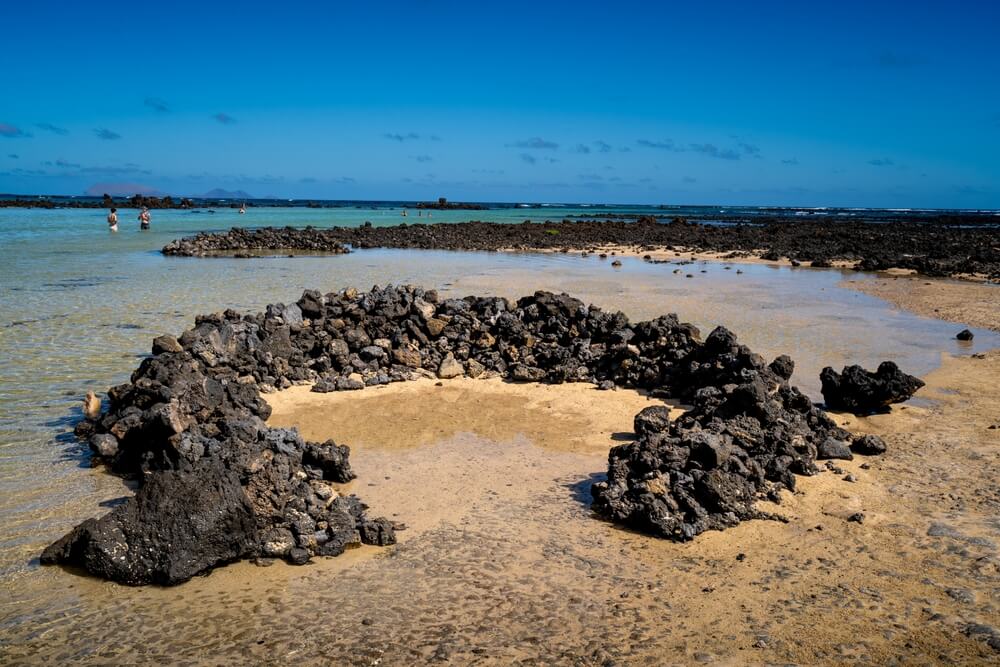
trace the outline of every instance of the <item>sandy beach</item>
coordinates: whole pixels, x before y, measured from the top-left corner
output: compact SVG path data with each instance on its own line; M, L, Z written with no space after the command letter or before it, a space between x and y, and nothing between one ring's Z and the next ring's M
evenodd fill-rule
M989 472L997 437L990 387L1000 376L998 356L929 358L939 349L984 351L992 339L985 330L970 349L951 342L953 326L909 316L838 283L854 273L763 264L744 266L702 258L685 267L695 279L674 275L672 267L623 256L623 267L611 267L609 259L552 256L486 267L448 281L450 294L491 293L515 297L540 285L570 290L605 307L647 318L668 309L690 314L707 328L728 321L765 355L795 349L798 382L814 388L820 365L853 362L866 348L881 356L940 366L914 401L872 418L836 417L854 432L873 432L886 438L890 450L884 457L837 462L838 469L805 479L773 509L789 522L754 521L680 545L633 533L593 517L588 488L607 470L607 451L631 438L633 414L659 401L629 390L598 391L588 384L538 385L467 379L414 381L356 392L316 394L305 384L265 396L274 409L270 424L298 427L306 438L350 444L357 480L337 488L360 496L374 514L404 525L393 547L362 546L336 558L315 558L308 566L232 564L172 589L124 587L50 568L20 576L6 607L38 622L18 626L5 650L16 663L65 658L143 662L167 659L200 664L205 651L224 660L321 662L334 650L350 664L417 662L448 656L455 663L644 661L799 662L938 656L962 663L990 660L989 635L965 632L976 624L997 627L995 542ZM116 640L117 620L134 617L157 640ZM131 494L119 481L94 469L106 499ZM329 261L370 262L362 252ZM845 521L863 511L864 524ZM77 517L94 512L81 504Z
M848 287L885 300L900 308L928 317L941 319L959 324L968 325L1000 331L1000 285L977 282L950 280L930 280L917 276L883 275L874 280L858 280L846 279L843 284Z
M975 358L944 358L941 369L931 374L921 402L868 418L838 417L851 431L881 434L891 447L886 458L839 461L770 508L789 518L789 523L759 521L681 545L642 537L590 519L581 497L608 447L630 431L628 415L648 400L625 391L607 393L571 386L510 385L497 381L424 381L375 390L370 397L310 394L302 386L271 396L274 424L300 426L309 437L343 436L356 444L354 457L366 499L374 508L414 522L391 557L375 554L371 565L388 601L395 593L409 598L406 631L380 597L370 592L352 608L399 641L386 648L385 659L399 660L403 644L414 659L446 656L463 662L479 655L503 663L536 653L633 660L814 663L837 660L885 662L920 657L963 663L992 659L983 638L962 634L971 625L1000 623L995 592L1000 576L996 554L995 495L990 491L1000 435L990 389L1000 377L1000 353ZM478 623L490 623L492 638L485 647L461 631ZM515 406L523 429L510 427L510 407ZM856 511L865 515L862 525L846 520ZM397 586L399 566L407 571Z
M43 656L89 656L88 661L205 663L208 653L217 661L325 663L332 654L347 665L442 660L485 664L641 662L741 664L914 661L981 663L995 656L977 627L999 625L996 499L991 472L996 466L998 429L991 389L1000 377L1000 353L978 357L943 358L941 368L928 376L923 400L871 418L837 417L853 431L880 433L890 446L886 457L845 461L802 483L774 509L789 522L754 521L683 544L652 539L591 518L587 487L604 466L606 449L631 431L631 411L648 405L650 399L629 391L601 392L579 385L539 386L475 380L421 381L357 393L317 395L300 386L270 396L276 424L296 424L315 437L350 437L358 480L341 488L362 493L370 506L408 525L392 549L365 547L300 568L277 563L265 569L242 562L174 589L125 588L76 577L68 584L79 592L71 635L60 623L4 647L8 661L33 664ZM124 639L104 619L128 612L144 638ZM846 521L855 512L864 512L864 524Z

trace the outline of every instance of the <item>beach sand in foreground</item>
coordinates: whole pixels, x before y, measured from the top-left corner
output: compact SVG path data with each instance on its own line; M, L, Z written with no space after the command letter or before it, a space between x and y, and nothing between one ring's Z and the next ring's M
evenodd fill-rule
M992 658L992 649L961 632L971 623L998 625L996 540L1000 539L992 477L1000 436L990 388L1000 379L1000 352L977 358L944 358L942 368L929 376L922 400L870 418L838 417L850 430L883 434L891 448L885 457L835 462L839 470L800 480L800 490L778 506L761 506L787 516L790 522L755 521L681 545L633 534L590 517L588 486L604 471L607 448L628 437L631 415L649 400L629 391L601 392L585 385L542 386L471 380L411 383L358 394L310 394L304 386L269 396L276 426L298 425L309 439L332 437L351 443L359 480L353 483L373 509L410 525L391 554L379 555L337 583L353 592L348 608L378 626L387 659L446 657L463 661L486 655L500 662L539 655L694 660L823 662L837 659L885 661L898 656L974 661ZM861 511L863 524L846 520Z
M996 657L981 636L962 633L973 624L1000 627L996 481L1000 435L993 391L1000 379L1000 351L978 357L945 357L916 401L870 419L837 417L853 430L878 432L890 445L886 456L836 463L842 470L799 479L799 491L771 509L788 517L788 523L753 521L679 545L623 530L590 515L588 486L606 472L606 450L629 436L633 414L651 400L632 391L600 392L587 385L536 386L472 380L405 383L382 389L319 395L300 387L267 396L276 406L272 424L299 424L310 438L332 437L353 447L352 462L360 477L343 490L357 492L378 512L409 525L394 548L364 547L302 567L237 563L173 589L128 588L47 569L45 579L78 594L46 614L53 619L4 647L7 659L18 664L63 660L135 662L295 662L299 664L399 664L441 660L504 665L518 660L563 663L719 661L725 663L868 661L883 664L899 656L921 661L985 662ZM857 512L865 513L864 524L846 521ZM11 598L32 596L14 587ZM116 620L129 618L128 633Z
M753 522L682 545L625 532L590 516L588 487L607 470L607 451L631 431L633 414L651 401L630 391L600 392L587 385L538 386L483 382L409 383L321 397L302 388L267 396L295 412L323 415L297 422L311 438L331 437L350 446L358 479L348 486L380 513L409 526L390 549L361 548L304 567L234 563L174 589L128 588L46 567L9 580L5 609L11 622L2 657L14 663L107 662L265 662L396 664L448 657L455 663L652 661L795 662L802 664L868 658L881 663L901 654L929 661L983 662L995 656L982 640L961 633L972 622L1000 628L997 610L997 500L991 470L996 470L995 388L1000 382L1000 362L993 352L984 359L946 357L915 400L887 415L847 423L885 436L891 448L885 457L840 464L845 473L798 479L801 495L789 496L778 510L790 523ZM738 277L713 262L699 267L692 282L629 258L618 270L597 259L568 258L562 272L490 269L453 280L449 294L488 292L517 296L544 284L644 318L674 309L708 326L721 320L765 353L791 352L800 363L793 383L814 384L819 365L902 357L954 346L952 325L906 318L893 325L889 310L865 296L836 289L837 272L755 267ZM789 293L782 275L813 289ZM970 351L993 344L985 330ZM865 524L847 523L845 517L861 510ZM296 401L321 401L305 411ZM95 484L110 478L94 470Z

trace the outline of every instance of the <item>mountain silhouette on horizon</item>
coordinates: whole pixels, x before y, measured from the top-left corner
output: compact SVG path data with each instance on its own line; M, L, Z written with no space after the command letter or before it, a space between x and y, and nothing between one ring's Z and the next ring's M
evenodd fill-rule
M254 197L250 194L244 191L240 190L231 191L219 188L215 188L205 193L200 197L215 199L253 199Z

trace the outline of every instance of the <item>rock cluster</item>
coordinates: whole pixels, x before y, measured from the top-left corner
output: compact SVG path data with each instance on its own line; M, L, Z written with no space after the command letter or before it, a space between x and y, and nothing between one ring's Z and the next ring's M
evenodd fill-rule
M163 254L170 255L207 257L227 254L239 257L251 257L250 251L294 250L330 254L343 254L351 251L327 230L308 227L301 229L290 227L281 228L267 227L256 229L233 228L226 233L200 233L195 236L173 241L162 249Z
M306 250L335 252L343 243L355 248L382 247L490 251L509 249L519 250L590 251L601 245L618 245L644 252L657 249L730 253L734 256L761 256L772 261L787 258L799 266L830 267L834 261L846 261L859 270L909 269L931 276L980 274L1000 281L1000 232L995 217L968 215L913 221L852 222L757 220L750 224L699 224L680 219L664 224L661 219L646 215L633 220L591 218L522 224L479 222L395 225L375 227L368 223L359 227L308 228L296 230L267 229L250 232L239 230L216 234L201 234L172 242L162 250L169 255L202 255L221 251L246 249L251 238L258 249Z
M41 562L76 564L99 576L130 584L176 584L218 565L241 558L272 557L302 563L314 555L337 555L358 542L383 545L395 542L393 527L387 520L367 518L364 505L354 496L343 496L331 484L353 479L347 446L304 441L295 430L271 428L264 423L271 411L260 395L261 386L285 385L315 376L306 363L307 356L292 341L304 343L303 331L311 330L297 305L277 305L260 314L243 316L233 311L196 319L196 326L178 338L163 335L153 341L153 356L143 361L128 383L109 389L110 410L96 420L82 422L76 429L113 471L138 478L142 482L135 496L100 519L86 521L44 551Z
M925 385L920 379L902 372L894 362L884 360L874 373L856 365L846 366L840 374L830 367L823 368L820 377L822 386L821 390L828 408L863 415L869 414L883 410L891 404L906 401L919 389Z
M852 438L788 381L794 367L791 360L783 355L770 363L737 342L733 333L718 327L705 340L678 358L659 389L690 404L692 408L671 423L662 408L646 408L635 417L636 441L613 448L609 455L608 480L593 485L594 509L613 520L663 538L687 540L707 530L724 529L747 519L770 517L754 508L757 500L767 498L778 502L780 489L795 489L795 476L816 474L816 459L851 458ZM857 452L875 453L867 441L858 443Z
M341 496L331 484L352 479L347 446L302 441L296 431L266 427L270 410L259 393L311 381L314 392L351 390L419 377L498 376L518 381L595 383L602 388L633 387L690 404L692 409L671 423L666 407L646 408L635 417L636 441L610 451L608 481L593 485L594 509L603 516L665 538L683 539L759 516L754 501L795 487L795 475L815 473L816 458L842 458L885 451L874 435L854 441L789 382L795 364L784 355L768 363L720 326L703 340L697 328L670 315L634 324L621 312L606 312L564 294L538 292L514 302L498 297L441 298L434 290L393 286L324 294L308 289L295 304L273 304L262 313L243 315L233 311L197 318L194 328L177 338L162 336L154 340L152 353L126 383L109 390L110 410L95 421L82 422L78 430L112 469L144 480L135 497L101 519L86 521L45 551L43 561L79 564L96 574L127 583L174 583L239 557L280 557L302 563L314 555L336 555L353 542L388 544L395 540L390 522L367 517L358 498Z

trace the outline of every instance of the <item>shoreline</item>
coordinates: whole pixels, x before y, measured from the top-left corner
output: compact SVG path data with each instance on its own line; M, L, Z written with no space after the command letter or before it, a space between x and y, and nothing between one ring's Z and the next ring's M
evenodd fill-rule
M962 325L982 328L1000 332L1000 286L971 279L931 280L915 275L880 275L870 280L843 280L840 285L884 300L903 310L922 316Z
M315 401L310 413L322 412L338 442L348 425L359 478L347 485L392 520L408 523L396 547L386 550L364 547L296 569L279 562L266 570L240 562L173 589L125 589L93 580L72 582L87 596L81 619L107 619L101 608L131 600L165 612L148 614L147 627L165 627L197 595L202 602L193 611L228 621L182 633L187 642L221 641L220 655L269 656L293 639L300 656L322 656L335 646L346 655L366 655L376 632L389 662L437 655L442 645L456 660L475 659L484 648L499 659L520 657L515 648L525 636L539 637L546 655L587 652L592 638L622 660L668 656L691 663L694 653L713 654L725 661L824 662L844 650L863 651L879 659L937 651L960 661L989 660L988 638L962 634L971 623L998 625L989 592L995 586L988 572L972 570L995 531L977 519L955 514L943 494L957 488L962 503L980 502L989 480L966 484L964 474L986 475L991 454L981 441L969 450L965 438L990 436L988 380L999 368L996 353L984 359L948 358L929 376L928 397L864 420L829 412L842 427L884 435L891 446L887 457L835 462L841 473L823 467L773 508L791 522L752 521L684 543L662 542L593 519L576 498L606 463L606 454L563 452L544 444L593 427L571 414L551 414L540 394L529 419L522 403L506 404L485 392L473 415L454 411L449 429L462 429L463 420L489 425L492 416L505 416L507 433L523 425L541 446L505 440L503 433L474 437L443 433L444 443L434 444L442 396L473 380L416 381L346 393L314 394L299 386L263 397L268 400L297 393ZM317 631L315 640L294 638L273 622L293 611L302 621L324 612L329 631ZM597 392L591 385L513 385L512 389L590 392L601 406L627 392ZM894 616L893 635L859 642L857 634L887 615ZM379 448L392 448L422 423L430 433L416 448L379 455ZM70 647L92 645L101 623L82 622L65 644ZM125 642L115 644L114 655L171 656L161 645L142 647ZM947 463L928 453L943 440L954 453L944 485L934 477ZM314 594L336 577L340 603L331 611ZM37 639L14 641L12 655L49 655ZM424 526L396 514L400 507L429 520ZM495 633L485 636L476 627L485 612ZM720 618L734 629L723 639L712 624ZM359 428L379 435L381 441L355 441ZM50 570L47 580L64 586L66 573ZM583 397L575 395L563 406L586 410ZM471 630L441 635L440 622ZM967 397L976 402L976 420L966 419ZM631 430L630 410L615 431ZM866 514L863 525L845 520L858 512ZM319 407L340 400L339 412ZM394 498L397 510L381 503L381 498ZM790 594L798 601L792 611L785 607ZM551 625L576 628L568 636ZM223 612L212 605L225 599ZM61 636L58 626L46 638Z
M790 265L820 268L844 267L867 271L913 271L925 276L1000 280L1000 230L991 226L973 227L937 226L920 223L840 223L833 225L812 222L722 226L693 223L678 219L665 225L649 215L632 222L608 221L571 221L515 224L479 222L411 224L375 227L368 222L359 227L234 229L218 233L202 233L172 241L160 250L164 255L209 257L222 253L273 250L292 255L298 249L311 251L378 248L580 253L599 254L611 248L648 258L652 261L694 253L725 261L744 259L772 262L787 260Z

